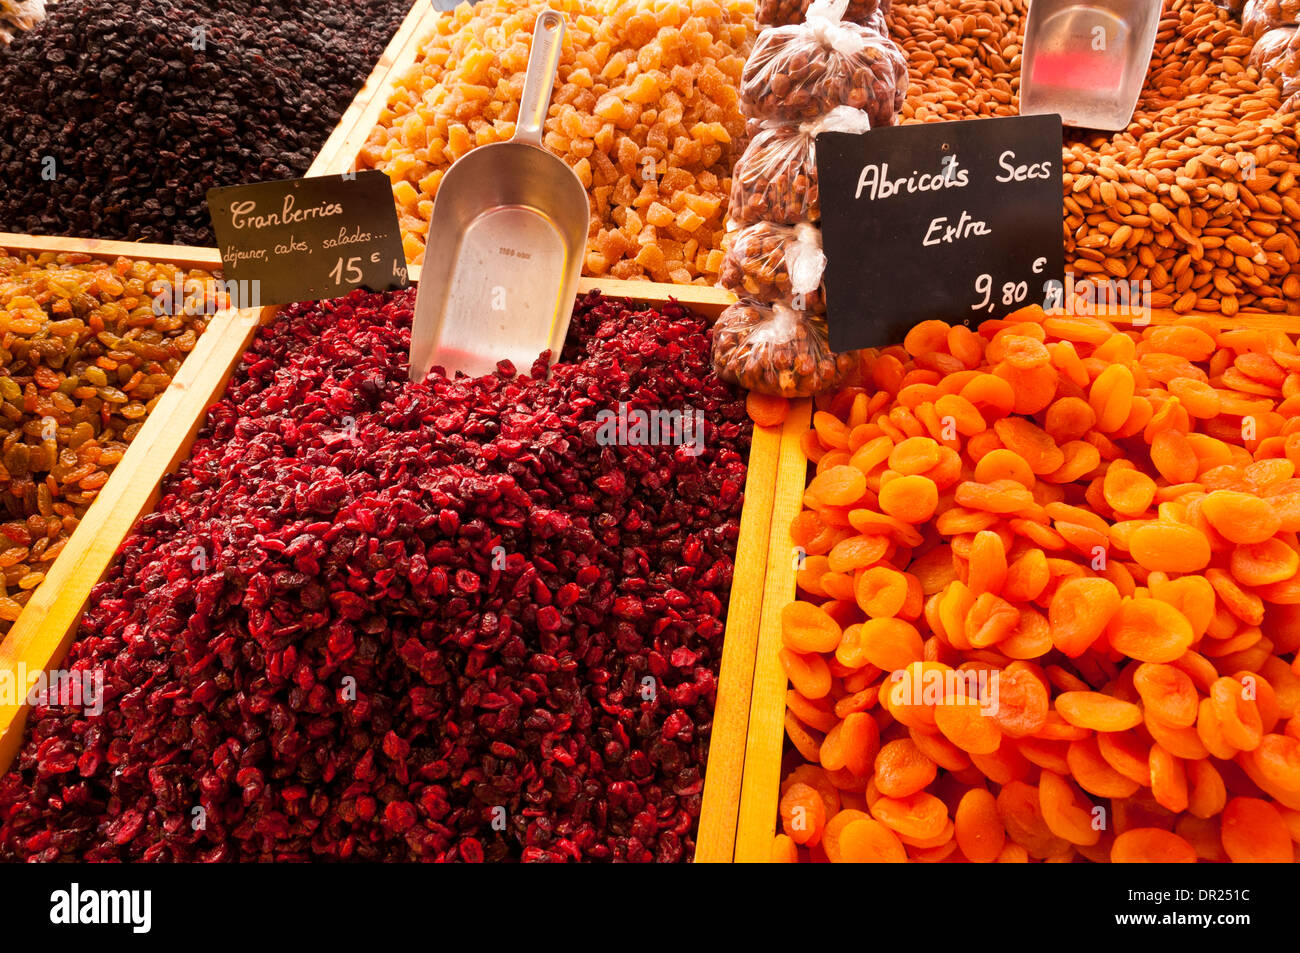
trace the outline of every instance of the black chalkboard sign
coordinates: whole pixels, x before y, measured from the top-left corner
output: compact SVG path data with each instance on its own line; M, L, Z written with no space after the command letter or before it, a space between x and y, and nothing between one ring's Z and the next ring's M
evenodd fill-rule
M376 169L362 172L213 188L206 195L222 259L227 290L240 307L256 307L339 297L361 286L378 292L407 286L407 270L390 182L386 174Z
M1005 314L1031 303L1050 305L1060 302L1064 276L1062 162L1062 122L1057 114L884 127L860 135L829 132L818 135L816 147L830 344L837 351L900 343L908 330L922 320L937 318L953 323L975 322Z

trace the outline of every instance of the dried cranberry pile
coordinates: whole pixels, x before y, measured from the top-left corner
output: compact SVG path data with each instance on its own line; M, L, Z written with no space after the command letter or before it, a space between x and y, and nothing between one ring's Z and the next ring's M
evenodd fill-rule
M412 291L386 297L359 292L329 303L293 306L257 338L185 464L166 484L158 507L128 540L109 578L97 588L66 666L105 671L104 715L37 705L13 769L0 780L0 860L684 860L693 852L750 434L742 400L710 372L708 327L684 309L638 310L593 294L578 303L566 351L549 376L518 377L508 365L496 376L406 382ZM704 452L694 457L684 447L601 445L596 414L621 402L649 410L691 407L704 413Z

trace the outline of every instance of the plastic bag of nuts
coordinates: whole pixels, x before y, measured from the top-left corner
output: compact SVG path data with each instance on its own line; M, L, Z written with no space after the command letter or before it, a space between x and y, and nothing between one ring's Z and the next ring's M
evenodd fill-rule
M1244 34L1257 39L1270 30L1283 26L1300 26L1300 0L1247 0L1242 13L1242 26Z
M784 225L795 225L801 222L817 222L820 218L815 153L815 136L824 131L863 133L872 127L866 112L848 107L837 107L820 119L801 124L769 121L761 126L734 167L728 215L733 225L744 226L764 221Z
M1282 88L1284 100L1300 86L1300 29L1292 29L1285 49L1277 58L1274 65L1278 75L1276 80Z
M846 0L815 0L804 23L767 29L759 34L744 69L740 86L741 106L746 115L767 120L804 121L815 119L842 104L867 111L873 126L892 125L903 103L909 81L905 56L892 40L870 28L839 20Z
M1299 32L1296 27L1280 27L1268 31L1259 38L1252 49L1248 61L1248 65L1256 68L1264 79L1275 81L1289 73L1294 73L1297 59L1300 59L1300 49L1293 40Z
M857 365L856 353L835 354L829 349L827 324L824 318L796 311L783 301L769 306L744 298L725 310L715 323L712 353L714 369L722 379L761 393L791 398L811 396L838 386Z
M756 12L756 21L761 26L781 26L799 23L805 19L811 0L759 0ZM884 16L890 10L890 0L849 0L842 19L848 22L874 26L883 34L887 34Z
M1300 28L1279 28L1270 31L1261 37L1252 53L1252 65L1256 65L1265 79L1276 83L1281 89L1279 114L1300 113ZM1261 63L1255 64L1255 55L1262 47L1266 47L1260 55Z
M723 262L719 285L742 297L769 302L780 300L791 301L796 309L818 314L824 313L824 300L820 287L826 260L822 249L820 231L808 222L791 227L761 222L742 229L734 234Z
M1300 74L1293 77L1282 86L1282 104L1279 109L1279 114L1288 114L1293 113L1300 114Z

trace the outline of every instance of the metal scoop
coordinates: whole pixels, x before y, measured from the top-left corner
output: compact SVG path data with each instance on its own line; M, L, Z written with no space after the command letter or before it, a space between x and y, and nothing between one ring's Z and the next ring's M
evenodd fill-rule
M442 179L435 199L419 283L411 341L410 379L422 380L433 365L475 376L494 372L499 361L507 359L525 373L544 350L550 348L552 361L558 357L567 333L584 256L589 222L588 195L573 169L543 147L542 134L559 62L565 22L560 14L549 9L538 14L515 133L509 141L477 147L456 161Z
M1121 130L1129 125L1146 77L1159 24L1161 7L1159 0L1032 0L1025 32L1021 74L1020 111L1022 115L1060 113L1064 125L1110 131Z

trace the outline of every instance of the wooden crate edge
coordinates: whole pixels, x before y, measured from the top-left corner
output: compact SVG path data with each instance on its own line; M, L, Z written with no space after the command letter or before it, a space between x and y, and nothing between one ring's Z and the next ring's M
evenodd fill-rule
M0 232L0 248L10 253L85 253L101 259L110 259L120 257L208 270L220 269L222 262L217 248L130 242L101 239L34 235Z
M662 304L673 300L714 321L722 311L737 300L731 292L711 286L691 285L681 285L644 281L632 281L598 277L584 277L579 280L578 291L579 295L595 290L607 296L638 302Z
M751 702L751 694L767 567L769 537L780 450L780 429L754 426L750 450L744 500L736 553L709 750L704 779L703 801L696 842L695 862L724 863L733 859Z
M579 279L577 293L579 297L596 290L606 296L647 304L662 305L674 300L704 317L714 320L727 307L737 300L734 294L718 287L698 285L680 285L639 280L622 280L604 277L592 277L584 276ZM418 285L421 274L421 265L408 265L408 276L412 285Z
M806 478L807 466L800 440L810 423L812 400L797 401L782 428L778 474L772 512L772 523L759 636L757 646L735 852L736 863L768 862L775 828L784 733L786 675L777 657L781 642L780 617L782 608L793 598L795 587L794 546L789 532L790 523L801 507Z

